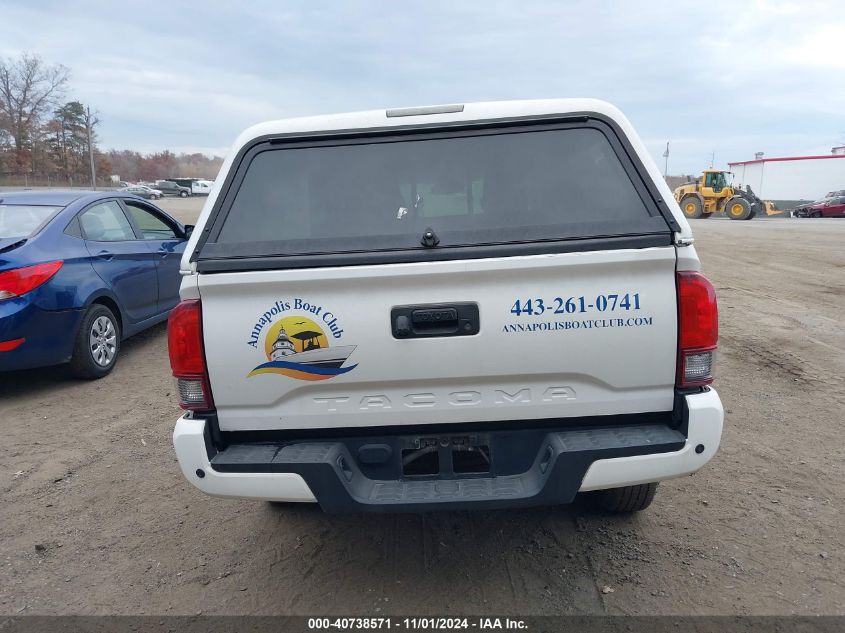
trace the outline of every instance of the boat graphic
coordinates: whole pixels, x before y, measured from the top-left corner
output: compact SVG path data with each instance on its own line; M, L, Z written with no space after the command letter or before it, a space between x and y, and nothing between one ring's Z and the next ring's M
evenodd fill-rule
M358 365L342 366L358 346L353 345L330 347L320 347L319 340L323 332L306 331L295 334L291 338L284 329L281 327L269 353L270 360L254 368L247 376L265 373L276 373L303 380L325 380L352 370ZM292 338L298 341L298 346ZM303 351L296 351L298 347Z
M311 350L282 356L279 360L291 363L324 367L339 368L349 357L356 348L354 345L336 347Z

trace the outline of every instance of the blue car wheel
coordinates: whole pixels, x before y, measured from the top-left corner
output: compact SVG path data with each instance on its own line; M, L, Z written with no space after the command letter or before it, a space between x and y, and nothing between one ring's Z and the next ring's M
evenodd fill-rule
M98 304L90 306L83 319L76 338L73 355L70 362L70 370L77 377L87 379L97 379L106 376L113 368L119 355L121 335L119 323L115 316L108 307Z

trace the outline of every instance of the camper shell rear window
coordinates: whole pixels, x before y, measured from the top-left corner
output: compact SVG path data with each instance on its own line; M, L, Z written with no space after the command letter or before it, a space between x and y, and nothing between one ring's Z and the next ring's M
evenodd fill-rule
M660 204L632 153L608 123L584 117L576 121L443 131L415 130L324 139L262 139L242 152L211 215L209 230L193 255L201 271L227 270L232 265L220 262L248 259L259 267L292 267L495 256L526 252L557 252L600 248L603 240L610 248L671 244L671 216Z

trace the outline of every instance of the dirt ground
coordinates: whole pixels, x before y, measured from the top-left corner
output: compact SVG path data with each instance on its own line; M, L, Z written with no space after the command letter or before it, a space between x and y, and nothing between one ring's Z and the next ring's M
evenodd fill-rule
M54 369L0 376L0 492L0 613L58 614L327 614L845 614L845 487L842 378L845 373L845 220L757 220L743 223L712 219L695 222L697 245L705 270L719 289L721 336L717 386L727 411L722 448L712 463L696 476L663 483L653 506L639 515L621 519L592 512L584 506L501 512L326 516L315 506L272 507L268 504L211 499L193 488L180 474L170 441L176 416L163 325L127 341L115 372L99 382L76 382ZM200 200L166 200L164 204L185 221L195 217Z

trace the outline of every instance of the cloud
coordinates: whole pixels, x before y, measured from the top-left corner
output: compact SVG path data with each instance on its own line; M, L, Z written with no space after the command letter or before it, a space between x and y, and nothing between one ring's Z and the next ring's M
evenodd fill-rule
M730 1L617 3L577 0L455 2L436 0L411 5L360 0L333 3L293 2L206 3L148 0L144 5L85 3L32 1L22 4L0 1L0 54L8 56L27 49L73 69L73 96L91 103L100 113L104 146L178 150L227 147L242 129L258 121L281 117L399 106L498 99L586 96L608 99L626 112L660 164L665 141L672 140L670 172L695 172L708 164L713 151L719 164L751 157L756 150L772 155L815 151L845 141L845 94L838 89L845 79L840 43L845 29L845 4L832 0L734 2Z
M845 69L845 57L842 50L842 44L845 40L845 23L822 26L803 36L794 44L786 46L781 58L792 67L816 68L838 70Z

